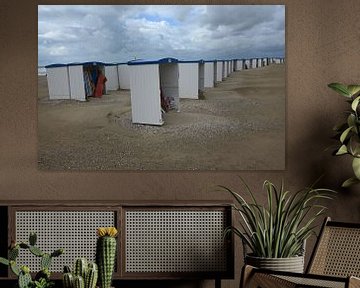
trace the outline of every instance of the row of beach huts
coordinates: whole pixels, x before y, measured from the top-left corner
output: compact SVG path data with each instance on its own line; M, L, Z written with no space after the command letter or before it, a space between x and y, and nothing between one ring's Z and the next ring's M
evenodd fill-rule
M90 87L92 78L101 72L107 80L104 86L104 95L107 91L123 89L130 89L131 95L132 122L137 124L164 125L164 113L170 110L180 111L180 98L199 99L205 88L211 88L228 77L233 72L248 69L252 69L274 64L284 63L284 58L267 58L238 59L224 60L181 60L174 58L165 58L149 60L139 59L123 63L84 62L64 64L53 64L45 66L46 70L50 100L72 100L85 101L94 94Z

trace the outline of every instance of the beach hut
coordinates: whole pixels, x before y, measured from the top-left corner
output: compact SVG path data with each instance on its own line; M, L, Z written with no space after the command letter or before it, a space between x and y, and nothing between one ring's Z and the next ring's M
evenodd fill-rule
M130 74L130 85L132 117L132 122L139 124L160 125L164 125L163 113L171 109L176 109L178 112L180 108L179 95L179 83L178 79L179 73L178 64L178 60L174 58L161 58L163 59L147 60L142 60L142 59L130 61L128 63Z
M93 62L72 63L68 64L69 79L70 85L70 91L71 99L82 101L86 101L87 97L92 96L93 94L93 89L96 85L99 71L105 75L105 64L101 62L91 61ZM103 89L102 94L106 94L106 83Z
M259 58L257 60L257 67L262 67L262 60L263 59Z
M192 61L184 60L179 60L178 64L179 76L179 98L199 99L199 92L204 90L204 60L196 60Z
M274 64L280 64L281 63L281 59L279 58L275 58L274 62L276 63Z
M228 69L227 67L228 65L227 61L223 60L222 63L223 63L222 68L222 79L223 81L226 77L227 79L228 73L227 74Z
M221 82L223 78L223 62L221 61L216 60L214 65L215 65L214 68L214 72L216 72L216 76L214 76L214 81L217 82Z
M54 100L66 99L70 99L70 87L68 70L68 66L65 64L53 64L45 66L47 77L48 86L49 94L49 99Z
M119 84L119 80L118 73L117 64L110 63L106 63L105 66L105 76L107 79L106 86L107 90L117 90L120 88Z
M120 89L130 90L130 69L127 63L117 63L118 72L119 82Z
M262 66L267 66L268 64L268 58L264 57L266 58L262 58Z
M232 61L230 60L227 61L228 65L227 67L228 69L227 73L229 76L232 72Z
M256 58L252 58L251 61L251 65L250 65L252 69L257 68L257 59Z
M244 62L244 69L250 69L251 67L250 68L251 60L249 59L245 59Z
M68 99L82 101L86 101L88 96L92 96L97 82L97 76L100 70L105 76L105 64L101 62L75 62L77 63L63 64L54 64L46 66L48 75L49 95L49 99ZM106 94L106 85L104 85L103 94Z
M243 59L237 59L236 62L236 71L242 70L244 69L243 65L244 65Z
M204 61L204 78L205 76L204 83L204 87L206 88L210 88L214 87L215 76L216 76L215 64L216 62L212 60L211 61L207 60L208 61Z

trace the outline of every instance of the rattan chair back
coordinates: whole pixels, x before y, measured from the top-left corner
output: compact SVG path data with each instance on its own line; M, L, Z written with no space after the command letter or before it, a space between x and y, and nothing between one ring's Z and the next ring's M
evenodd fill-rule
M324 224L319 238L308 266L307 273L320 275L337 276L341 276L345 277L352 276L360 277L360 224L334 222L329 218L327 218Z

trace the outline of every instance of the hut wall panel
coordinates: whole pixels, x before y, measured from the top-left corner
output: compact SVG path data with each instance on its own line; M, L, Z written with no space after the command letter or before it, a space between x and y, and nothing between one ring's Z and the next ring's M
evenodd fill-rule
M204 86L206 87L210 87L210 88L214 87L214 63L212 62L206 62L204 65L204 75L205 77L204 82Z
M70 66L68 67L69 71L70 88L71 96L70 98L74 100L85 101L86 101L85 92L84 81L83 68L82 64L78 66Z
M223 62L219 61L217 63L217 71L216 76L217 74L216 82L220 82L222 81Z
M118 65L118 73L120 89L130 89L130 68L128 65L124 64L122 65Z
M136 65L129 67L130 73L131 100L132 114L132 122L135 123L155 125L161 125L163 124L161 112L160 93L159 66L158 63L153 65Z
M113 65L115 66L105 66L105 75L107 79L106 86L107 90L118 90L119 88L119 79L118 74L117 65Z
M183 98L198 99L198 63L179 63L179 94L180 98Z
M66 66L64 67L60 67L48 68L47 71L47 77L49 92L49 98L54 100L59 99L70 99L70 94L69 79L68 70Z
M198 89L202 91L204 90L205 86L205 63L199 63L198 68Z

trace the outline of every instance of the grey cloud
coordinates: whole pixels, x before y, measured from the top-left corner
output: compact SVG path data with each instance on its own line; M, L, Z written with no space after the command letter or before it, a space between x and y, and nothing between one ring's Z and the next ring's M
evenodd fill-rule
M151 58L171 56L184 59L207 58L234 58L264 56L283 56L285 52L285 17L284 6L266 5L194 6L155 5L145 6L127 5L113 6L109 5L101 6L79 6L39 5L38 38L39 65L59 62L69 62L94 60L110 62L122 62L135 58ZM155 20L146 20L147 15L152 14Z

